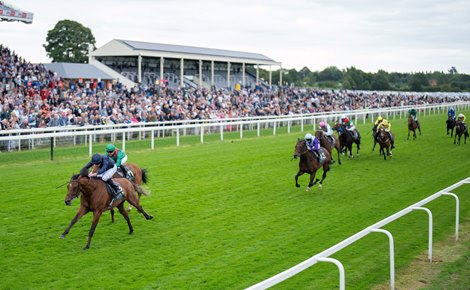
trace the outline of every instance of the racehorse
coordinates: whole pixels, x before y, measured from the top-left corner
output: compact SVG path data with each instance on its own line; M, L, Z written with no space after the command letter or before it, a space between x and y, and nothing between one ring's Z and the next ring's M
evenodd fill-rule
M447 131L447 135L449 135L449 129L450 131L450 136L452 139L454 130L456 124L456 120L452 116L448 116L448 119L446 121Z
M311 187L317 183L320 179L314 179L317 171L323 166L323 173L322 178L319 183L319 189L323 188L322 187L322 183L325 178L327 173L330 169L329 165L331 160L331 156L328 151L324 147L320 147L325 157L321 165L314 153L308 150L305 140L298 139L295 147L295 151L293 157L296 158L300 157L299 166L299 170L295 176L296 187L300 187L298 181L298 177L306 173L310 173L310 180L308 185L305 191L309 191Z
M409 117L408 118L408 133L407 140L408 140L410 136L410 133L412 130L413 134L413 139L417 139L415 130L418 129L419 130L419 134L421 135L421 131L419 122L414 120L411 116Z
M65 199L65 205L70 206L73 199L78 198L81 192L80 207L69 225L60 237L63 239L69 232L72 227L81 217L89 212L93 212L93 221L88 235L88 239L84 249L88 249L96 227L103 212L107 210L111 200L107 190L106 183L100 179L94 178L90 178L86 169L84 169L78 174L72 176L67 186L68 190ZM130 221L128 213L124 208L124 200L132 204L148 221L154 217L147 214L139 203L135 193L136 192L146 195L146 192L139 186L123 178L115 179L122 187L125 198L118 206L119 211L123 216L127 222L129 230L129 234L133 234L133 228Z
M146 184L147 184L148 180L147 169L143 168L142 170L138 165L131 163L127 163L124 165L128 168L127 169L131 171L134 178L129 180L139 185ZM117 171L113 176L113 178L126 178L123 173L119 166ZM96 172L100 169L98 163L97 165L93 165L93 167L92 172ZM112 221L114 222L114 212L115 211L111 210ZM140 203L141 193L137 193L138 198L138 202ZM133 208L130 204L127 210L129 211Z
M469 137L468 128L467 124L460 121L457 121L455 127L455 133L454 140L454 144L456 144L456 140L458 145L460 145L461 136L464 135L464 144L466 144L466 138ZM457 140L457 136L458 138L458 142Z
M331 162L333 165L334 161L332 157L332 153L333 147L335 148L337 152L338 160L339 165L341 165L340 155L341 151L340 142L339 144L339 139L337 138L333 135L331 135L332 141L333 139L333 145L331 142L328 137L324 132L323 130L317 130L315 134L315 136L320 142L320 146L326 148L330 154L331 156Z
M391 140L389 135L385 130L384 128L380 128L377 132L376 139L375 139L379 145L380 149L379 154L384 156L384 160L386 160L386 156L392 157L391 151L390 146L391 148Z
M344 150L346 147L346 154L349 150L349 158L354 158L353 154L352 153L352 144L355 143L357 147L356 156L357 157L359 157L360 144L361 140L360 133L358 132L356 128L357 135L357 139L353 137L353 133L346 129L346 126L339 123L336 123L333 127L333 129L337 131L339 135L339 139L341 150L344 154Z

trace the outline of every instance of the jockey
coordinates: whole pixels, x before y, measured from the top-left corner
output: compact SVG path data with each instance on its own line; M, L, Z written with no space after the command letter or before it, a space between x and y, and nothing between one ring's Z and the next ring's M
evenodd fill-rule
M461 113L460 112L457 118L457 121L460 121L461 123L465 123L466 118L465 115L464 115Z
M414 121L417 121L417 112L415 108L412 108L411 110L410 108L409 115L410 116L412 117Z
M451 106L448 110L448 117L452 117L453 120L455 120L456 114L455 109L452 107Z
M384 120L378 124L377 129L377 133L381 127L382 128L383 128L385 132L389 135L391 145L391 149L394 149L394 137L392 133L391 132L391 123L389 123L386 119L382 119Z
M113 190L113 194L111 202L108 207L110 209L113 207L114 203L124 199L124 196L121 188L118 183L117 183L110 178L116 173L117 169L115 162L110 158L106 155L94 154L90 162L86 164L82 170L87 170L94 165L99 165L99 171L95 173L90 173L89 176L92 177L96 176L96 177L101 179L105 182L110 185Z
M344 115L341 116L342 125L344 125L348 131L350 131L354 139L357 139L357 132L354 125L352 121L351 121Z
M320 128L331 142L333 143L333 137L332 139L333 132L330 125L326 122L322 121L320 121L319 126Z
M376 137L377 129L379 124L384 120L383 117L379 116L376 120L374 124L373 129L372 128L374 138Z
M131 179L133 176L131 170L126 170L128 169L124 166L127 161L127 155L122 151L116 148L114 144L108 144L105 149L107 153L108 156L112 159L113 159L116 164L117 167L120 167L123 173L126 178Z
M307 147L308 150L312 152L317 155L320 163L321 163L323 154L320 154L320 143L318 139L316 137L309 133L308 132L305 136L306 143Z

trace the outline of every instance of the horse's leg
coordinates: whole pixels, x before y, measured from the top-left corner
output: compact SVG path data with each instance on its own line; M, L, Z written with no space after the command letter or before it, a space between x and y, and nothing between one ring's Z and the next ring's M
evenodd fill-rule
M68 227L65 230L60 237L62 239L66 238L65 237L69 232L72 227L82 216L88 212L88 210L83 209L85 208L80 207L77 213L70 223Z
M84 248L84 250L89 249L90 247L91 240L102 213L102 210L95 210L94 213L92 224L92 225L89 231L88 238L86 245Z
M121 214L125 219L128 225L129 230L129 234L132 234L133 232L133 227L132 227L128 213L124 208L124 206L122 202L118 207L118 209Z
M300 171L295 175L295 179L296 187L299 188L300 186L298 182L298 177L304 174L305 173Z
M319 188L321 191L322 187L322 183L326 177L327 173L330 169L330 166L325 162L323 166L323 172L322 177L319 183Z
M336 149L338 158L338 164L341 165L340 155L340 151L337 147Z
M454 144L456 144L457 132L454 136Z
M113 224L115 222L114 215L114 209L112 209L110 210L111 216L111 220Z
M360 146L360 142L359 139L356 143L357 148L355 149L357 149L356 152L356 156L358 159L359 155Z
M421 134L420 124L417 128L418 129L420 136Z
M142 206L138 203L136 195L132 193L130 194L128 194L126 192L126 200L132 205L141 213L142 213L147 220L151 219L154 217L150 215L149 215L144 211Z
M310 180L308 185L306 191L309 191L312 186L316 184L319 180L320 179L316 179L314 182L315 174L316 176L316 171L315 171L311 174L310 175Z
M408 129L407 141L408 139L409 141L410 133L410 129Z

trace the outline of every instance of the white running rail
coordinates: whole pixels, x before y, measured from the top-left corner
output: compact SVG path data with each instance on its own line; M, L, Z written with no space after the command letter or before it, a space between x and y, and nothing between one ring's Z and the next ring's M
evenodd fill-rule
M256 284L245 290L253 290L266 289L280 283L285 280L297 274L319 262L328 262L333 263L338 267L339 273L339 289L345 290L345 275L344 268L340 261L328 257L350 245L367 235L371 233L380 232L385 234L389 237L390 259L390 284L391 290L395 288L394 250L393 237L391 233L380 228L415 210L422 210L427 212L428 216L428 230L429 234L428 249L428 257L430 262L432 262L432 211L422 206L442 196L450 196L454 197L456 205L455 232L455 239L458 240L459 228L459 199L457 195L450 192L461 185L470 183L470 176L408 207L382 220L335 245L320 253L315 255L308 259L274 276Z

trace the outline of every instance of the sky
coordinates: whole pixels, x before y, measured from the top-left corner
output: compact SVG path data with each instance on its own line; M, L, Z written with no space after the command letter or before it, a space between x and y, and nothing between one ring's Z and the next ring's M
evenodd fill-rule
M28 25L20 22L0 22L0 43L7 46L28 61L46 63L50 62L43 47L48 31L53 29L58 21L66 19L74 20L91 29L96 41L96 46L100 47L113 39L119 39L230 50L262 54L281 63L283 68L299 70L306 66L312 71L321 71L330 65L343 69L353 67L368 72L376 72L380 69L390 72L410 73L439 71L446 72L453 66L460 73L470 74L470 0L396 0L392 1L378 0L231 0L134 0L130 1L108 0L55 1L49 0L34 1L18 0L5 0L9 4L26 11L34 13L33 23Z

